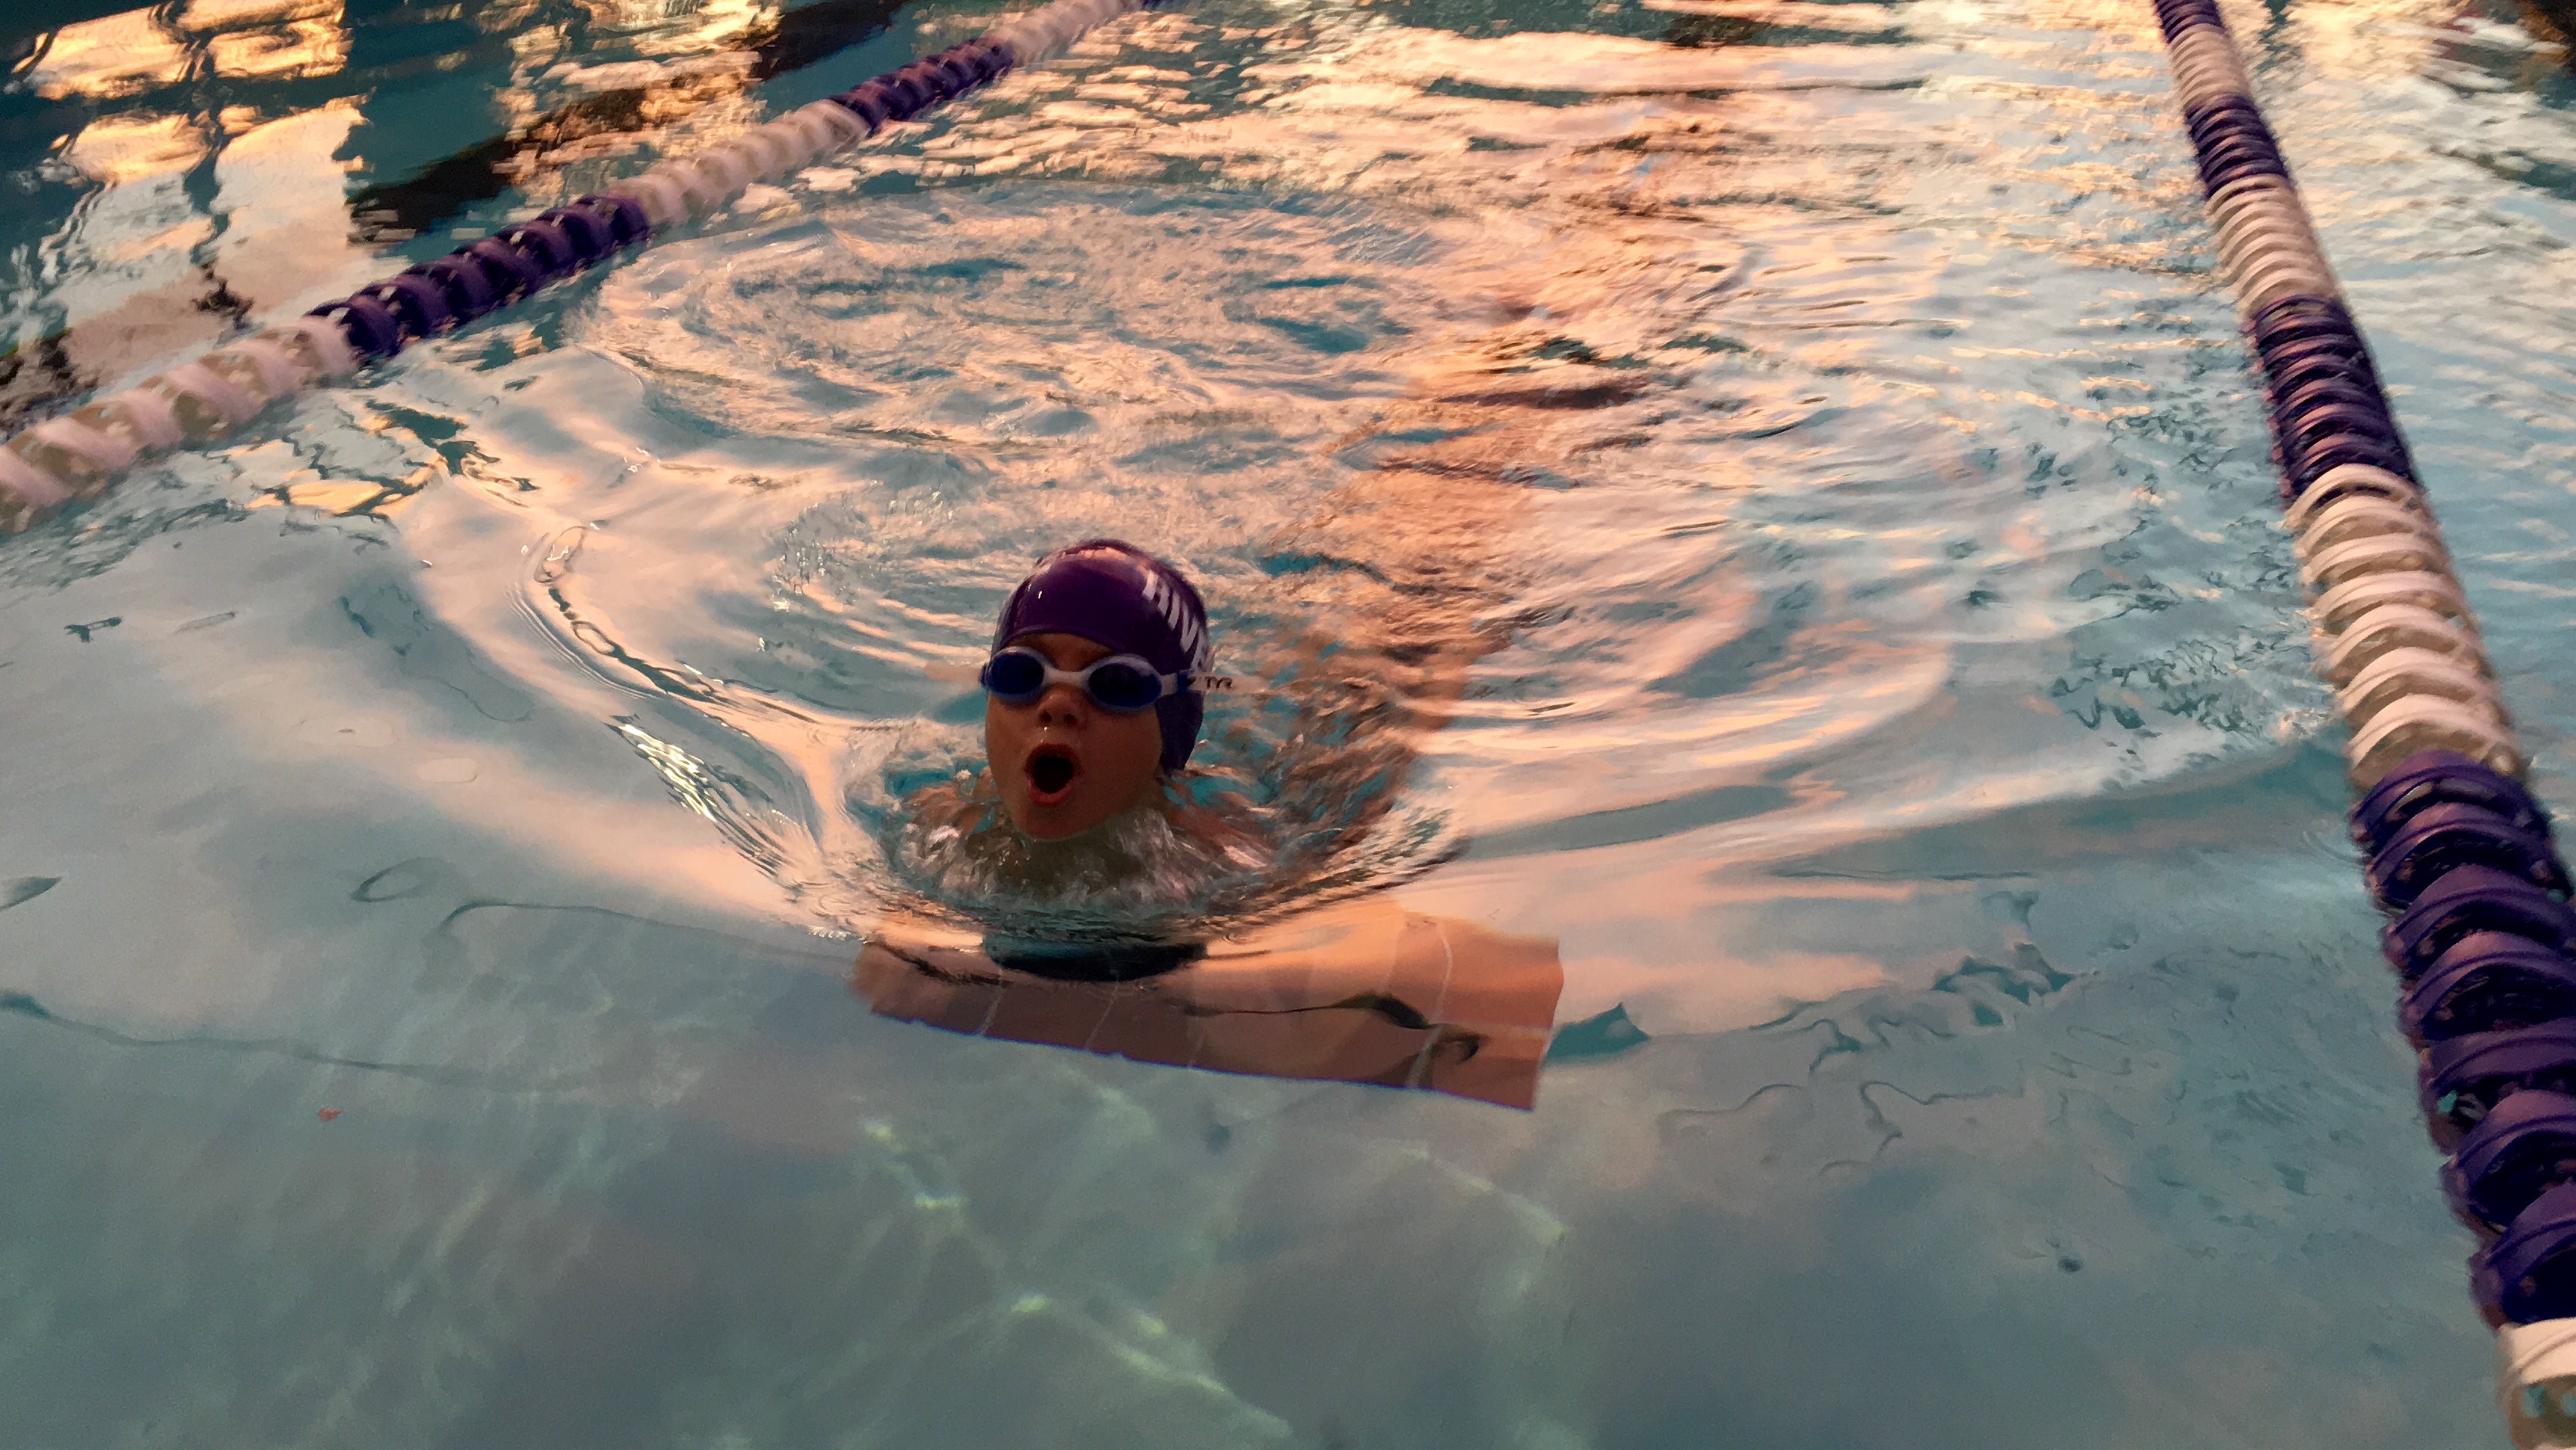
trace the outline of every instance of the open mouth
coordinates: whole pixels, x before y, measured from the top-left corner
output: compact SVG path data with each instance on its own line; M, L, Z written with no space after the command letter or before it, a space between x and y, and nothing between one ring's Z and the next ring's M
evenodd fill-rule
M1031 752L1025 766L1032 802L1040 807L1062 804L1070 795L1080 772L1079 760L1068 748L1054 745L1041 745Z

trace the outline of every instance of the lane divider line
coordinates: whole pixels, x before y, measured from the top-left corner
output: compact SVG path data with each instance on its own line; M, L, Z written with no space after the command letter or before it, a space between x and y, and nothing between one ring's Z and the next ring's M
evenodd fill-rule
M678 157L318 307L302 318L232 342L61 417L27 428L0 446L0 536L24 531L66 503L98 495L138 462L182 446L206 444L233 432L285 397L392 357L413 343L456 330L728 204L754 183L785 176L1014 70L1047 58L1100 24L1155 0L1057 0L1003 26L684 157Z
M2500 1398L2515 1443L2530 1450L2567 1444L2576 1421L2558 1407L2576 1384L2576 917L2546 813L2520 781L2527 765L2472 612L2367 347L2349 311L2215 0L2154 0L2183 121L2193 143L2220 258L2264 377L2285 510L2315 631L2314 659L2351 731L2344 754L2359 798L2350 820L2372 898L2390 916L2382 946L2402 985L2399 1022L2420 1049L2419 1097L2435 1142L2450 1153L2441 1178L2455 1213L2481 1236L2471 1282L2482 1313L2499 1334Z

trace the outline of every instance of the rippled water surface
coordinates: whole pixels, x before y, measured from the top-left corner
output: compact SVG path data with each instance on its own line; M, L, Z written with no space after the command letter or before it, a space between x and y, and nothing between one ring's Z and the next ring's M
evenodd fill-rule
M2500 1443L2479 1326L2342 826L2339 738L2308 660L2258 409L2143 3L1735 0L1206 0L1143 16L543 299L163 464L0 555L0 1443L300 1446L2467 1446ZM16 422L997 22L959 5L195 0L120 14L49 0L0 23L11 79L0 99L0 411ZM1040 909L924 842L910 803L981 762L973 669L1004 591L1048 547L1107 533L1165 552L1201 581L1237 692L1215 703L1195 789L1258 821L1257 848L1196 862L1179 894L1112 908L1263 921L1366 895L1558 945L1566 982L1536 1108L1153 1066L885 1021L851 985L857 938L891 910L972 923ZM2569 800L2576 92L2549 18L2445 0L2300 1L2230 12L2442 506L2548 795Z

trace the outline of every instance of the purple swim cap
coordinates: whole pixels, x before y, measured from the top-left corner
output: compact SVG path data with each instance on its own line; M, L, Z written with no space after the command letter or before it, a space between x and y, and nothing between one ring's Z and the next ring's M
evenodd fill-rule
M992 643L996 651L1027 635L1057 631L1088 639L1112 651L1140 656L1161 673L1191 675L1187 691L1163 698L1155 706L1162 739L1161 764L1166 771L1179 771L1193 753L1203 716L1204 696L1195 684L1209 671L1212 653L1204 605L1196 589L1173 566L1123 541L1096 538L1050 552L1013 591L1001 612Z

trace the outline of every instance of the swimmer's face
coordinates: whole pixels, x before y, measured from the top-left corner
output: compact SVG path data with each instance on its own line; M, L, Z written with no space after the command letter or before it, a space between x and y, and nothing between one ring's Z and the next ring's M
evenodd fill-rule
M1015 826L1028 837L1050 840L1080 835L1152 799L1159 791L1161 739L1156 713L1150 709L1125 715L1104 710L1075 684L1058 682L1032 703L1014 706L988 695L985 726L988 757L1006 808ZM1009 642L1039 651L1059 669L1079 670L1116 652L1076 634L1050 632L1026 635Z

